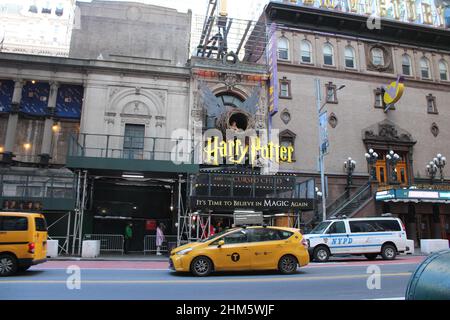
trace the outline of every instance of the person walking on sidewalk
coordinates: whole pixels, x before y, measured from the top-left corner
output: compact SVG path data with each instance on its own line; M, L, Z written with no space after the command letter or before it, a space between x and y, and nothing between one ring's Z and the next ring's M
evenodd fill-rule
M157 253L155 253L159 256L162 255L161 251L161 247L164 241L165 241L164 230L164 224L162 223L160 223L156 231L156 239Z
M131 222L127 224L125 229L124 244L124 253L126 254L129 252L131 240L132 240L133 232L132 228L132 224Z

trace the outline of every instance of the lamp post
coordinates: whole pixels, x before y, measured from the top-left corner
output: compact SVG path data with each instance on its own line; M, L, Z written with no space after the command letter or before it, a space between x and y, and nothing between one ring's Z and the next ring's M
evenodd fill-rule
M350 156L347 161L344 162L344 170L346 171L347 175L347 188L349 188L352 183L352 176L356 166L356 161L352 160L352 159Z
M434 163L437 168L439 169L441 182L442 184L444 181L443 168L445 167L446 163L446 157L442 156L442 154L438 154L433 160Z
M435 164L434 161L430 161L430 162L426 167L427 173L430 178L430 183L433 184L433 181L437 173L438 168Z
M319 139L319 163L321 178L322 207L322 218L324 222L327 218L326 213L326 203L325 180L324 156L326 152L328 142L323 140L325 139L322 134L321 118L322 110L326 105L327 101L322 104L321 99L321 85L319 79L315 79L316 99L317 111L318 117ZM346 87L342 85L335 91L338 91Z
M365 155L367 162L368 162L370 175L369 176L369 180L376 180L376 174L375 165L378 159L378 154L372 149L370 149Z
M398 182L397 181L397 177L396 166L400 159L400 156L392 150L391 150L386 157L387 161L389 162L389 166L391 171L391 181L394 183Z

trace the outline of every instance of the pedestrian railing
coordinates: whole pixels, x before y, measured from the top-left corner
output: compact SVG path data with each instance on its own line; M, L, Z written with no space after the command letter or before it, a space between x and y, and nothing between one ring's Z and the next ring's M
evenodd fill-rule
M86 240L95 240L100 241L100 252L120 252L122 255L124 252L124 236L122 235L104 234L86 234L83 239Z
M160 247L160 253L162 254L166 254L175 247L176 247L177 241L177 236L175 235L167 235L169 236L165 236L165 240ZM147 235L144 239L144 254L150 253L151 254L156 254L157 252L156 239L156 235Z

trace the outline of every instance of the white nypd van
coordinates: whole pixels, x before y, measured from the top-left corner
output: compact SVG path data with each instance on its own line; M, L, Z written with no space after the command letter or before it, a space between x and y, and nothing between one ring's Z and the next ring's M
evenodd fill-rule
M402 253L410 249L406 247L407 237L405 228L401 220L396 218L375 217L377 218L363 218L327 220L320 223L308 234L304 235L309 245L309 252L311 259L320 262L326 262L333 255L344 255L348 254L357 255L363 255L370 260L374 260L380 254L384 260L391 260L395 259L398 253Z

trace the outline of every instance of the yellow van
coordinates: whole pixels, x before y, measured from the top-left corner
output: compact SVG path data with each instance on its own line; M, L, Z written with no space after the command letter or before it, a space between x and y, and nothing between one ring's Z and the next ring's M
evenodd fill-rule
M26 271L30 266L45 262L47 255L47 228L45 219L42 214L28 213L4 212L0 212L0 276L9 276L14 274L18 271Z

